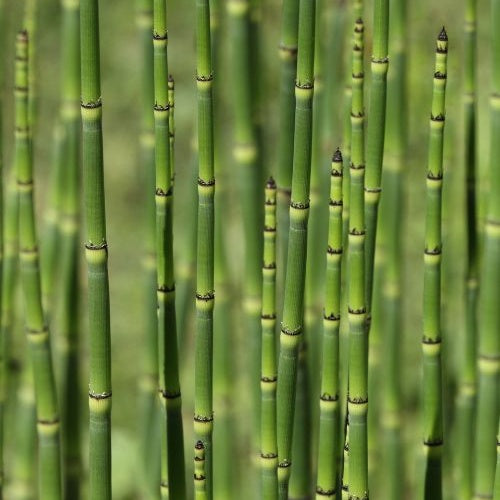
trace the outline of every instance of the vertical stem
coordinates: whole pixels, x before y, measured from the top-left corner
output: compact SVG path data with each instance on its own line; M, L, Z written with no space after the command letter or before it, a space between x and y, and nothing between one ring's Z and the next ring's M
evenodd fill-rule
M267 500L277 500L278 496L277 469L278 461L276 435L276 389L277 381L276 358L276 183L271 177L266 184L265 197L264 242L262 273L263 280L261 320L262 332L261 374L260 378L261 396L261 445L260 449L262 482L262 499Z
M279 499L287 498L290 475L296 388L299 347L302 340L305 279L305 268L307 249L307 228L309 212L309 194L311 163L312 133L312 105L314 90L314 64L315 0L300 0L297 75L295 86L296 102L292 186L290 206L290 221L284 303L280 339L280 347L278 371L277 402L277 433L279 465L278 473L279 489Z
M349 497L362 499L368 498L367 437L367 412L368 408L367 389L367 371L368 351L366 321L365 275L365 219L364 206L365 202L363 193L365 172L364 157L364 101L363 96L364 80L363 65L364 43L363 37L364 27L361 19L357 19L355 23L352 68L352 86L351 131L352 146L350 170L350 203L348 255L348 274L349 278L348 293L349 343L348 353L348 405L349 427Z
M329 224L326 269L326 288L323 324L322 364L320 405L318 458L316 492L316 499L338 498L338 479L339 475L338 464L338 453L340 428L339 383L339 335L341 311L341 267L343 248L342 197L342 156L338 148L332 159L330 187L329 216Z
M3 106L4 76L5 66L0 67L0 171L0 500L3 500L4 490L4 480L5 476L4 467L4 430L6 394L7 384L6 378L7 372L6 340L4 335L5 331L3 324L3 291L4 255L4 181L4 162L3 139ZM6 25L5 20L5 8L3 0L0 0L0 29L3 35ZM3 47L5 42L5 38L2 34L0 38L0 43L2 47L0 50L0 56L4 57L4 52Z
M151 36L153 29L153 0L137 0L137 23L141 45L142 74L141 88L142 102L140 148L141 173L145 192L143 217L146 229L143 260L144 280L145 342L143 372L140 383L141 399L141 419L140 423L141 443L140 461L144 477L143 490L145 497L152 500L159 498L160 469L159 414L157 395L158 381L158 331L156 285L156 243L155 200L153 194L155 190L155 174L154 115L152 109L154 102L154 84L153 51Z
M89 400L90 423L89 428L89 453L90 482L89 499L94 500L111 500L111 353L108 268L108 249L106 236L105 198L104 187L101 85L100 80L100 53L98 0L81 0L81 109L83 128L83 168L86 232L85 252L88 272L88 305L90 340L90 367Z
M490 188L486 221L481 274L481 283L479 303L479 333L477 358L478 368L478 393L475 438L474 499L492 497L496 462L495 449L495 434L497 430L500 407L500 337L498 333L500 329L500 312L497 299L499 293L500 279L500 170L497 165L500 157L500 143L496 138L500 136L500 34L498 30L500 23L500 0L491 0L492 38L492 90L490 103L491 113Z
M208 500L207 484L206 469L206 464L205 447L202 441L197 441L194 450L194 496L195 500Z
M182 499L186 496L181 396L179 377L175 306L175 282L173 264L173 234L172 230L173 188L169 130L170 110L168 86L167 27L167 12L165 0L154 0L153 42L154 52L154 97L156 188L155 196L156 204L157 295L158 305L159 384L160 392L165 411L166 439L167 445L166 464L162 464L163 475L167 467L167 483L170 497ZM162 480L162 490L166 486Z
M33 170L28 98L29 94L28 81L28 33L24 31L17 36L16 50L15 93L16 134L15 157L19 202L19 249L22 285L25 307L26 332L31 355L35 385L39 462L39 495L42 500L61 498L60 426L55 383L52 363L49 331L45 323L42 306L39 265L33 195Z
M63 425L63 456L65 465L64 478L64 489L66 497L77 500L79 496L81 470L80 421L80 380L79 361L80 355L78 291L79 287L78 251L79 240L80 184L79 180L80 162L80 118L79 109L80 87L80 62L79 3L75 0L62 0L63 11L61 41L62 55L62 90L61 119L64 129L64 164L61 200L59 225L60 243L60 281L56 327L61 341L61 357L63 369L61 397L61 410Z
M195 397L194 428L196 442L200 441L204 450L206 485L206 499L213 500L213 453L212 444L213 422L213 327L214 291L214 199L215 189L214 156L213 103L212 97L213 75L210 24L210 4L208 0L196 0L197 52L197 66L196 73L198 96L198 203L196 315L195 362Z
M447 53L448 39L444 27L438 37L437 42L430 126L430 137L426 187L426 214L424 264L424 328L422 340L423 362L423 408L425 463L424 488L424 499L429 500L442 498L442 461L443 427L441 349L441 258L442 238L441 234L442 218L443 140L445 118L445 97L447 73Z

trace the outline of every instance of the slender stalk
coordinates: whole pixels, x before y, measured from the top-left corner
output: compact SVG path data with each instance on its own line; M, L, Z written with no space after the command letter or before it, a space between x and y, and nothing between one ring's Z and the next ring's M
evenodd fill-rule
M477 351L476 347L477 337L477 305L479 288L478 283L478 242L476 184L476 106L476 19L477 9L476 0L467 0L465 14L465 24L464 103L464 141L466 180L466 199L467 219L466 223L467 245L467 265L465 307L465 338L462 345L463 367L461 374L460 386L457 397L457 435L459 442L456 464L459 498L466 500L471 499L473 488L473 456L470 451L473 447L474 439L474 420L477 385L476 363Z
M168 94L169 116L169 147L171 171L171 181L173 185L175 178L175 81L173 76L170 73L168 76Z
M330 188L329 221L326 273L326 291L323 324L322 366L321 383L318 456L316 495L316 499L333 498L338 498L338 454L340 425L339 400L339 334L341 311L341 264L343 248L342 195L342 156L338 148L332 159Z
M142 378L140 382L142 414L141 423L141 463L144 476L143 492L147 499L159 499L160 467L159 424L158 419L160 415L157 398L158 376L158 334L156 286L156 244L155 201L152 194L155 190L154 116L152 110L154 103L154 87L153 50L151 40L151 34L153 30L153 0L137 0L137 24L141 43L142 77L141 85L142 101L140 148L140 160L142 177L146 195L144 202L144 218L146 227L143 264L145 296L144 306L145 310L145 346Z
M500 24L500 0L493 0L491 4L492 34L492 91L490 104L491 108L491 136L489 194L487 214L484 230L484 236L479 304L479 333L477 357L478 371L478 391L475 436L474 499L490 498L493 494L496 458L495 453L495 435L497 431L500 408L500 338L498 334L500 327L500 312L496 298L499 292L500 280L500 232L498 228L500 224L500 170L497 163L500 153L500 144L496 139L500 134L500 102L498 97L500 93L500 34L497 29Z
M25 0L24 5L23 28L30 34L29 57L29 73L28 77L29 81L29 118L33 133L37 124L38 102L37 77L38 69L37 71L38 59L37 53L38 39L38 27L39 5L39 0Z
M195 360L195 394L194 427L196 441L203 445L205 456L206 499L213 500L213 454L212 443L213 421L213 323L214 293L214 198L215 190L214 157L213 103L212 96L213 78L210 21L210 5L208 0L196 0L197 38L197 68L196 73L198 97L198 211L197 256L196 317Z
M86 255L88 275L88 305L90 340L90 367L89 400L90 423L89 428L89 458L90 480L89 499L94 500L106 500L111 498L111 366L108 261L108 250L106 236L105 200L104 185L102 122L102 108L100 74L100 53L98 0L80 0L81 22L81 109L83 128L83 169L86 230Z
M283 0L282 12L281 36L279 50L281 64L280 73L279 135L278 142L278 166L277 175L278 197L277 213L278 219L278 248L278 288L282 289L285 280L289 230L289 210L291 191L294 142L295 96L295 82L297 57L299 0Z
M204 445L202 441L197 441L195 446L194 461L194 496L195 500L207 500L208 498L207 486L206 467L206 462L205 449Z
M264 245L262 271L263 282L261 319L262 327L262 345L260 385L261 389L261 452L262 498L266 500L278 499L277 467L278 462L276 435L276 389L277 381L276 358L276 224L276 184L272 176L266 184L265 198Z
M307 228L309 212L309 193L311 162L312 134L312 105L314 89L314 60L315 0L301 0L299 8L299 33L296 87L296 99L293 168L288 252L284 302L280 340L280 348L278 370L277 401L277 435L279 466L278 472L279 490L279 498L283 499L287 497L290 474L298 360L299 348L302 341L304 292L305 284L305 266L307 251Z
M3 182L4 174L3 128L3 103L4 81L4 73L5 69L3 66L0 70L0 500L2 500L4 493L4 431L6 392L7 387L6 380L7 370L6 343L4 335L3 320L3 315L1 312L3 309L3 293L4 251L4 186ZM3 33L6 25L5 21L4 2L0 0L0 29ZM3 47L5 37L1 36L0 41ZM0 55L4 57L4 50L0 48Z
M60 427L54 376L52 364L49 332L43 317L33 195L33 177L32 154L30 138L28 95L28 33L24 31L18 34L16 46L16 75L15 79L16 129L15 159L19 200L19 249L22 285L25 307L26 332L32 361L35 384L39 461L39 495L41 499L61 499L61 478L60 445L59 441Z
M444 27L438 36L437 43L430 125L430 137L427 176L425 245L424 258L424 328L422 340L423 360L423 384L424 440L425 458L424 499L442 499L442 461L443 427L441 350L441 252L442 245L441 230L443 160L443 136L445 120L445 96L447 72L447 53L448 39Z
M170 148L169 123L170 108L168 90L167 23L166 0L154 0L153 38L154 56L154 97L156 188L155 198L156 202L156 231L158 322L159 368L159 385L165 412L167 463L162 463L163 475L167 469L167 485L162 480L162 490L167 486L171 497L181 500L186 494L181 395L179 377L175 307L175 282L173 264L173 244L172 221L173 197L172 170Z
M367 412L368 408L367 389L367 371L368 351L366 323L365 276L365 228L364 197L363 193L365 169L364 160L364 107L363 90L364 84L363 61L364 48L363 33L364 29L362 20L358 19L355 23L352 68L352 89L351 130L352 146L350 172L350 206L348 256L349 291L348 296L349 339L348 358L348 404L349 426L349 498L363 499L368 497L367 442Z
M494 500L500 500L500 420L499 422L499 426L497 436L497 446L496 444L497 452L497 457L496 466L495 481Z
M388 56L389 12L389 0L375 0L373 24L374 28L371 67L370 104L368 127L367 132L366 161L365 202L366 222L366 298L368 325L369 327L373 283L374 257L377 225L378 209L381 191L382 164L383 162L385 130L387 77L389 63Z
M402 421L401 367L402 349L401 335L402 329L402 256L403 240L402 225L405 213L404 198L404 188L407 145L406 36L406 0L391 0L391 71L388 78L388 91L385 165L383 175L384 197L381 204L381 220L384 229L377 237L383 239L386 255L383 268L382 301L381 313L384 321L384 347L381 353L382 368L381 373L384 388L381 400L381 421L384 443L381 456L381 472L384 495L388 500L398 500L403 496L404 474L403 446L401 433Z

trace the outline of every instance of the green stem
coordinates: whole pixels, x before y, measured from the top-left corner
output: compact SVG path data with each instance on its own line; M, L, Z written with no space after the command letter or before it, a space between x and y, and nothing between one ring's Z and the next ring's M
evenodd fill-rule
M61 499L60 424L54 375L52 363L49 331L45 323L42 306L39 265L33 195L33 167L28 98L29 93L28 82L28 33L24 31L17 36L16 55L15 100L16 104L16 133L15 156L19 201L19 252L21 267L21 277L25 308L26 333L32 361L35 386L39 460L39 495L42 500Z
M424 269L424 319L422 343L423 359L423 413L425 461L424 484L424 499L429 500L442 499L442 467L443 419L441 349L441 298L442 196L443 162L443 136L445 120L445 97L447 74L447 55L448 39L444 27L438 36L430 124L430 135L426 190L426 211Z
M207 488L206 465L206 451L204 445L202 441L197 441L195 446L194 461L194 496L195 500L206 500L209 498Z

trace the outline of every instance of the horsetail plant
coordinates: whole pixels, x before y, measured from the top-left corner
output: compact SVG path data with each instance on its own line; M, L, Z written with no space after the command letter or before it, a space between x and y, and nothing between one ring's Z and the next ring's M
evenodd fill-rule
M170 147L169 151L170 155L171 181L173 185L175 178L175 112L175 81L173 76L170 73L168 76L168 95L169 117L169 142Z
M326 289L323 322L323 342L322 349L323 355L322 364L319 427L319 436L316 495L316 499L333 498L338 498L338 455L340 431L339 394L339 335L341 311L341 266L343 247L342 190L342 155L338 148L333 155L331 171L329 213L329 223L326 272Z
M77 0L63 0L61 44L62 52L62 90L61 119L64 129L64 165L59 224L60 244L60 276L57 317L54 328L58 335L61 346L62 375L61 380L61 411L63 426L64 490L66 496L75 500L79 498L81 470L80 421L80 373L79 369L80 345L78 320L79 314L79 218L80 198L79 194L80 146L80 118L79 109L80 87L80 67L79 4Z
M4 253L4 184L3 180L4 176L4 159L3 140L1 136L3 133L3 108L4 74L5 69L3 66L0 70L0 91L2 94L0 97L0 499L3 499L4 487L4 425L5 417L7 380L6 345L4 334L5 330L3 327L3 285ZM4 31L5 24L4 0L0 0L0 30ZM0 43L4 44L4 36L2 36Z
M170 109L168 92L167 21L166 0L154 0L153 38L154 58L154 95L156 190L155 194L156 206L156 250L157 272L158 327L159 373L160 393L165 412L163 427L166 426L166 463L162 464L162 476L167 470L167 485L162 478L161 490L164 498L167 488L169 497L182 499L186 496L185 485L184 453L181 396L179 377L175 306L175 283L173 263L173 193L171 156L170 151L169 120Z
M477 7L476 0L467 0L465 14L464 113L464 154L466 173L466 203L467 215L466 224L467 246L467 265L465 307L465 338L462 346L463 354L463 367L457 399L457 434L460 438L456 461L459 493L459 497L464 500L471 499L473 487L473 456L470 451L473 447L475 404L477 388L476 361L477 323L478 277L478 241L476 187L476 95L476 23Z
M478 384L477 410L475 431L474 482L473 499L492 498L493 492L496 460L495 447L495 436L497 431L500 407L500 338L498 334L500 327L500 312L497 299L500 283L500 171L498 167L498 158L500 158L500 144L496 139L500 134L500 34L497 29L500 24L500 0L493 0L491 4L492 34L492 90L490 103L491 109L491 135L489 192L487 214L484 230L484 236L479 301L479 335L477 352Z
M365 269L365 239L364 184L365 169L364 160L364 101L363 97L364 83L363 63L364 47L364 27L361 18L355 21L352 68L351 144L352 145L350 171L350 203L348 249L348 273L349 277L348 304L349 337L348 356L348 371L349 477L348 490L350 498L368 499L367 424L368 397L367 376L368 348L366 322Z
M430 135L426 190L426 212L424 266L424 328L422 340L423 362L423 405L425 462L424 483L424 499L440 499L442 495L442 460L443 426L441 348L441 252L442 244L441 229L443 162L443 136L445 120L445 97L447 74L447 58L448 38L444 26L437 39L436 56L430 125Z
M195 500L206 500L209 498L207 489L206 466L205 447L202 441L197 441L194 448L194 496Z
M266 500L274 500L278 498L277 468L278 462L276 434L276 386L277 382L276 363L276 217L276 183L272 177L267 181L265 192L264 250L263 254L262 277L263 281L261 322L262 330L261 375L260 379L261 395L261 438L262 498Z
M213 422L213 365L212 361L213 349L214 270L214 199L215 189L214 156L213 102L212 97L213 77L210 20L210 0L196 0L197 52L197 64L196 75L198 95L198 212L197 247L196 323L195 352L195 393L194 428L196 441L201 443L204 454L204 477L207 500L213 500L213 453L212 444Z
M381 231L377 237L383 240L386 257L383 267L382 298L383 304L381 312L384 320L384 348L381 353L382 369L382 378L383 396L381 400L381 425L385 443L381 458L384 493L388 500L399 500L403 494L404 474L402 455L402 406L401 373L402 290L402 224L405 211L404 194L405 167L407 146L407 105L406 76L407 72L406 53L406 0L392 0L391 5L390 45L391 57L391 71L388 76L387 124L385 143L385 163L382 182L384 191L384 197L381 203Z
M307 229L309 210L309 192L311 161L312 133L312 105L314 90L314 60L315 0L300 0L297 72L295 88L296 97L292 188L290 206L290 220L287 263L283 312L280 339L280 348L278 368L277 403L277 437L279 466L278 471L279 499L287 498L290 474L295 402L299 347L302 341L304 292L305 284L305 265L307 250Z
M106 237L106 224L103 161L102 108L100 73L100 49L98 0L80 0L81 63L81 111L83 131L83 169L86 233L85 253L87 262L88 282L88 306L90 341L89 424L89 458L90 480L89 499L94 500L111 500L111 352L108 269L108 249Z
M60 426L55 383L51 354L49 330L45 323L42 304L39 265L33 195L33 170L29 113L28 62L28 33L23 31L18 34L16 44L15 99L16 128L15 157L19 203L19 249L22 285L25 307L26 333L32 361L35 385L39 462L39 495L41 499L61 499Z
M159 411L157 402L158 374L158 338L156 280L156 245L155 200L152 194L155 190L155 158L154 115L151 111L154 104L154 90L153 55L151 36L153 29L153 0L137 0L137 23L141 44L143 66L141 87L142 101L140 148L140 161L143 184L147 195L144 199L144 214L146 231L145 238L145 256L143 260L145 296L144 306L145 310L145 352L142 378L140 382L142 415L141 428L141 461L143 465L144 481L143 491L147 498L155 499L159 498L160 468L159 423Z

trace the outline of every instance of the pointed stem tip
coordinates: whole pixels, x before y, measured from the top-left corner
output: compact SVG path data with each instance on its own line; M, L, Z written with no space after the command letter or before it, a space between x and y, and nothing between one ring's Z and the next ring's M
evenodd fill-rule
M438 36L438 40L443 41L448 41L448 36L445 27L443 26Z
M332 157L332 162L342 162L342 154L339 147L338 146Z
M271 189L276 189L276 183L273 177L271 176L270 176L266 184L266 188Z

